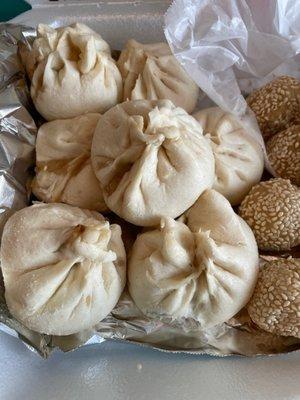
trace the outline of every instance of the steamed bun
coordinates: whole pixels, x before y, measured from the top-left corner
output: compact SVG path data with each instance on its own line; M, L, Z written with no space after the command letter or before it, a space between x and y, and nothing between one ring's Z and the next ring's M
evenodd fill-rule
M132 249L128 267L129 291L136 304L144 314L154 318L181 320L190 319L198 321L203 329L209 328L228 320L238 312L249 301L257 279L258 269L258 250L252 231L248 226L239 216L235 214L228 201L220 194L214 190L207 190L190 209L186 214L186 221L176 221L168 217L162 219L160 228L139 235Z
M83 24L76 23L68 27L54 29L45 25L38 25L37 38L34 42L32 55L37 65L33 73L31 88L31 96L38 111L48 121L61 118L71 118L87 112L104 112L122 99L122 79L115 61L111 58L109 45L98 34Z
M93 168L102 188L105 201L108 207L118 215L134 225L149 226L159 223L161 216L177 217L190 207L204 190L212 186L214 177L214 162L213 155L207 140L203 137L201 127L193 117L188 115L183 109L177 108L168 100L151 101L147 100L125 102L116 106L104 114L99 121L94 134L91 151Z
M90 152L91 144L94 131L101 114L89 113L72 119L56 120L43 124L38 131L36 146L36 176L33 181L32 186L33 192L38 199L47 202L60 202L80 207L102 212L107 210L99 183L94 173L91 165Z
M264 158L262 149L259 143L247 132L247 128L236 116L224 111L218 107L214 107L198 111L194 116L203 128L204 134L209 141L215 157L215 179L213 188L225 196L232 205L238 205L248 193L252 186L259 182L263 172L264 164Z
M173 55L169 47L166 43L147 44L142 44L132 39L127 42L125 49L121 53L118 64L124 83L123 99L127 100L150 99L148 100L167 99L172 101L176 106L184 108L188 112L192 112L195 107L199 93L199 88L184 70Z
M117 225L111 225L98 213L61 204L44 204L40 203L18 211L6 223L2 237L1 252L1 264L4 280L6 301L11 314L29 328L40 333L58 335L67 335L92 328L114 308L124 288L126 277L126 257L121 235L121 228Z

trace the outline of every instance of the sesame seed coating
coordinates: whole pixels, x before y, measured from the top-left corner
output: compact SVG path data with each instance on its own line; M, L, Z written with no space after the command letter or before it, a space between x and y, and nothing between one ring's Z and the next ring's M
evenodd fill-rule
M294 124L297 119L299 119L300 107L300 81L295 78L287 76L281 76L264 86L256 90L248 96L247 101L248 104L255 114L262 133L265 139L267 139L277 133L288 128L289 126Z
M277 251L284 250L290 250L291 248L300 244L300 189L296 186L292 185L289 180L277 178L254 185L239 207L239 215L246 221L253 231L260 250L273 250Z
M248 310L251 320L264 330L278 335L287 336L294 336L300 339L300 259L291 259L279 259L266 263L260 272L255 290L251 299L248 305Z
M269 160L271 165L275 171L277 175L283 178L290 179L291 182L299 186L300 186L300 125L294 125L289 128L274 135L267 143L266 147Z

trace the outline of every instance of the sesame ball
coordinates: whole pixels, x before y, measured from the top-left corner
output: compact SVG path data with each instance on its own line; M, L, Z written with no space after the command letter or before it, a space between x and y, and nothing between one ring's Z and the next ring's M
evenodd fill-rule
M262 133L265 139L267 139L277 133L288 128L289 126L294 124L297 119L299 119L300 107L300 81L295 78L287 76L282 76L261 87L248 96L247 101L248 104L255 114Z
M271 165L278 176L289 179L293 183L300 186L300 125L293 125L287 129L278 133L271 138L267 143L266 147L269 160Z
M289 180L279 178L275 178L255 185L241 203L239 210L239 215L246 221L253 231L260 250L273 250L277 251L284 250L290 250L291 248L300 244L300 189L292 184Z
M259 274L258 281L252 297L248 305L248 312L252 321L262 329L271 333L284 336L294 336L300 339L300 259L280 259L266 263Z

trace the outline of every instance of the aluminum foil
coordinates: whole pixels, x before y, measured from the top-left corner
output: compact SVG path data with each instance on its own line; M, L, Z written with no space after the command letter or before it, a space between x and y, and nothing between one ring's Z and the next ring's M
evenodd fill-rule
M146 317L135 306L126 289L116 307L104 320L99 323L94 331L85 331L75 335L65 336L48 336L31 331L10 315L5 303L3 282L0 281L0 329L12 335L17 336L30 348L46 358L55 349L66 351L74 350L80 346L95 343L100 343L107 339L126 341L158 349L163 351L224 356L236 354L248 356L284 353L300 349L300 340L295 338L275 336L262 331L252 324L245 309L228 322L207 330L202 330L198 323L154 320ZM0 229L13 212L29 204L27 185L30 179L34 163L34 146L36 131L39 121L29 97L25 73L19 55L26 58L26 49L30 49L30 45L35 34L34 29L3 23L0 27L0 143ZM138 228L122 221L121 225L124 233L124 240L128 252L138 232ZM115 222L118 217L113 217Z

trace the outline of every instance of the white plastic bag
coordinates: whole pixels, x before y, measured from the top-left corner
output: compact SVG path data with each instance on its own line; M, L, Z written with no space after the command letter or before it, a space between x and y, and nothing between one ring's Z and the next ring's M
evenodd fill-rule
M240 116L246 113L247 105L242 93L246 94L269 81L275 76L286 74L300 78L300 0L175 0L167 12L165 18L165 34L168 42L176 57L190 75L203 91L218 105L223 109Z

